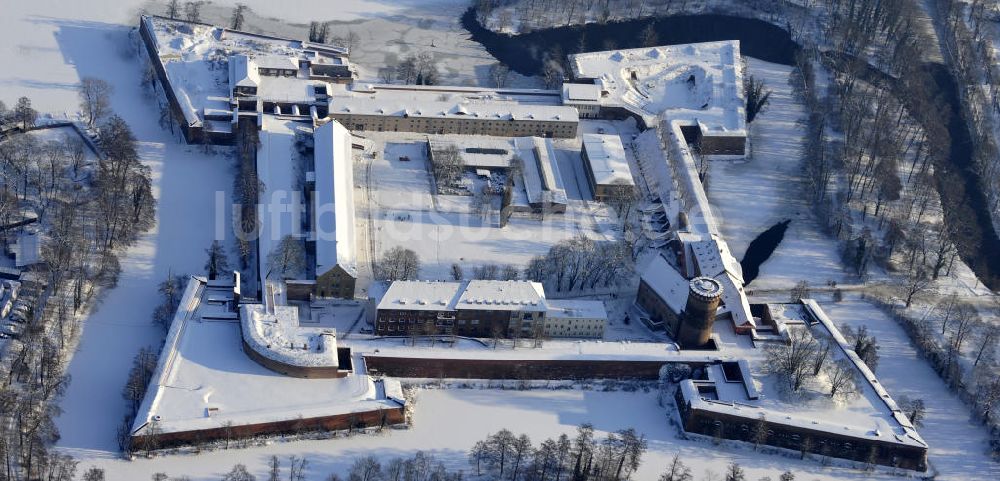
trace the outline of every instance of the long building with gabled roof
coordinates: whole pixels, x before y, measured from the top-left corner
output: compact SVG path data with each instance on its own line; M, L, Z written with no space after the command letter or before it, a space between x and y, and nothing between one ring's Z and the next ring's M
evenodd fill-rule
M356 255L354 188L352 146L352 137L349 131L335 120L314 128L314 188L312 192L312 240L315 244L316 272L316 296L353 299L358 270Z

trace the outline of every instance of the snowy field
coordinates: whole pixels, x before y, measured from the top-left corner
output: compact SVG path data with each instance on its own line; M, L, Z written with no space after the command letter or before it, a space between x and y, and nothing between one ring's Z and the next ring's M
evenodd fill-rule
M752 155L746 162L715 161L711 163L706 191L715 213L720 220L721 230L734 256L742 259L750 242L770 226L787 219L792 220L783 240L768 261L761 265L760 275L748 288L789 288L802 279L814 286L824 285L830 280L842 284L846 279L835 240L822 232L801 189L802 149L804 106L794 97L790 83L791 68L749 58L750 71L757 78L763 80L772 92L769 106L750 127Z
M432 177L428 170L425 134L363 132L364 136L375 142L378 157L371 161L371 185L377 186L372 211L374 230L376 258L384 252L398 246L415 250L421 261L420 280L450 280L451 264L458 263L468 274L477 266L489 263L512 264L522 268L532 256L546 253L552 245L581 234L599 241L615 239L614 222L603 205L581 200L571 200L566 214L552 214L541 220L519 215L512 216L507 226L499 229L496 209L486 219L472 212L472 196L431 195ZM573 186L569 198L581 196L576 187L584 167L577 150L575 160L570 152L558 150L565 184Z
M929 446L929 461L940 473L937 479L959 480L974 479L1000 479L1000 466L985 453L989 437L982 426L970 419L968 407L951 392L926 361L919 356L903 329L884 313L868 302L853 299L840 303L824 303L823 308L838 325L845 324L855 327L866 325L872 335L878 339L880 360L876 372L881 382L896 399L904 396L923 399L926 405L926 416L923 426L917 429Z
M566 433L572 436L578 424L593 422L599 438L607 432L633 427L649 441L649 449L638 472L632 478L638 480L655 480L674 454L678 453L699 478L709 469L719 476L728 462L733 461L745 466L748 480L770 475L774 480L785 468L795 471L799 479L830 481L834 480L899 479L887 474L870 473L842 467L824 467L817 462L757 453L749 447L715 446L709 441L686 441L677 438L675 428L669 424L667 410L658 404L656 393L601 392L577 390L543 391L515 391L451 389L453 390L419 390L413 429L391 430L386 435L364 435L320 441L276 442L270 446L208 452L196 456L184 455L125 461L108 457L93 459L93 464L106 468L110 479L146 480L155 472L165 472L173 476L188 475L195 481L216 481L236 463L243 463L260 478L271 455L277 455L284 462L292 455L309 458L306 480L319 480L331 473L345 474L354 458L370 454L385 459L397 456L408 456L419 450L429 451L452 468L470 472L466 451L477 441L503 428L528 435L534 443Z

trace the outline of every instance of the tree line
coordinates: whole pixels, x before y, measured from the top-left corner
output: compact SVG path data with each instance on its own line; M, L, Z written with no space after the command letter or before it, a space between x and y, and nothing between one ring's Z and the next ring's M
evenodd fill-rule
M26 282L21 288L37 292L21 338L9 342L0 369L0 479L13 480L39 479L69 481L76 475L77 463L69 456L50 450L58 435L53 419L58 413L58 402L70 381L64 370L69 353L75 347L80 328L74 316L93 301L102 288L115 286L120 269L118 255L154 224L155 205L149 168L140 161L135 138L126 122L110 110L111 87L103 80L84 78L79 88L81 113L102 154L88 160L88 147L75 136L40 143L34 134L20 132L32 128L38 117L27 98L20 99L12 113L0 107L3 128L15 125L17 131L6 131L0 145L0 220L5 225L34 213L44 237L41 247L41 263L32 267L43 282ZM2 242L9 242L12 231L0 232Z
M494 479L526 480L539 481L567 479L575 481L600 480L626 480L641 466L641 459L648 447L648 441L632 427L609 433L602 439L596 438L593 425L585 423L578 427L575 437L571 440L565 433L556 438L548 438L535 447L526 434L516 435L509 430L503 429L476 443L469 452L469 461L478 476L487 475Z

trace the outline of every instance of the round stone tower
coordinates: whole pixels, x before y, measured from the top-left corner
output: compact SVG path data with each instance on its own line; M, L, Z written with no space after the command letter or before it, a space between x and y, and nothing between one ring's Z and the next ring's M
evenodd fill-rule
M715 279L707 277L696 277L689 282L689 293L685 309L682 317L677 340L681 348L701 348L707 344L711 336L713 325L723 290L722 285Z

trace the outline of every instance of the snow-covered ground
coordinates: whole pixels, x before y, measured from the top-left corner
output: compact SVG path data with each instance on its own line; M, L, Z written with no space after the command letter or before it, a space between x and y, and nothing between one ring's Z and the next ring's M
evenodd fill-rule
M63 414L57 421L61 437L59 445L80 456L115 456L115 426L122 420L126 407L120 393L134 355L141 347L158 343L163 332L151 323L151 313L160 300L155 287L170 273L200 272L204 261L203 250L210 244L219 225L225 233L229 224L216 206L218 192L224 204L228 200L231 181L230 163L225 156L205 156L198 148L181 145L158 125L155 103L139 85L142 71L123 23L131 24L137 4L126 2L4 2L0 19L0 65L0 95L10 105L20 95L29 95L40 112L73 114L77 109L76 83L84 76L102 77L113 85L112 108L128 122L139 140L139 157L153 169L154 193L159 200L157 226L132 247L122 261L122 273L117 288L110 290L93 312L84 318L83 337L68 370L73 380L62 404Z
M801 148L805 127L801 122L805 117L804 106L794 97L789 80L792 68L749 58L750 72L757 78L763 80L772 92L767 110L750 126L752 155L746 162L712 161L708 177L707 193L714 212L720 220L721 230L734 256L742 259L750 242L770 226L787 219L792 220L782 242L768 261L761 265L760 275L748 288L790 287L800 280L807 280L813 286L825 285L827 281L844 282L845 274L835 240L822 233L800 184L803 160Z
M553 244L582 234L596 240L613 240L615 236L614 223L604 206L581 200L571 200L566 214L550 214L543 220L515 215L503 229L497 226L496 211L487 219L471 212L472 196L431 195L432 177L428 170L425 134L363 132L364 136L373 141L378 155L371 164L371 184L377 188L372 209L376 256L396 246L413 249L421 259L420 280L450 280L451 264L458 263L468 274L477 266L489 263L508 264L523 267L532 256L546 253ZM575 161L561 163L564 184L576 185L578 177L582 176L583 163L577 150Z
M882 311L867 302L854 299L840 303L824 303L823 308L834 321L856 327L865 325L873 336L878 339L880 360L876 372L881 383L897 398L904 396L914 399L923 399L926 405L926 418L918 431L930 446L929 459L934 468L940 472L938 479L958 480L973 479L1000 479L1000 466L985 453L989 437L983 426L970 418L968 407L952 392L917 352L900 326Z
M432 453L452 468L470 472L466 452L475 442L503 428L529 435L534 443L566 433L572 436L579 423L592 422L600 438L607 432L633 427L649 441L649 450L643 458L642 466L632 479L655 480L676 452L699 478L709 469L718 475L731 460L745 467L748 480L770 475L773 480L787 468L797 473L799 479L828 481L837 480L899 479L888 474L870 473L842 467L825 467L814 461L756 453L749 447L715 446L709 441L687 441L676 438L676 429L668 423L668 411L659 405L656 392L605 392L578 390L543 390L517 391L451 389L447 390L422 390L418 392L413 428L406 430L391 430L385 435L360 435L320 441L278 442L268 446L234 450L223 450L192 455L169 456L131 461L107 458L85 460L84 466L92 464L106 468L109 479L145 480L156 472L165 472L173 476L188 475L195 481L217 480L236 463L244 463L252 473L263 476L267 460L276 454L284 464L291 455L308 458L307 479L321 479L331 473L345 474L355 457L374 455L384 460L396 456L410 456L419 449Z

